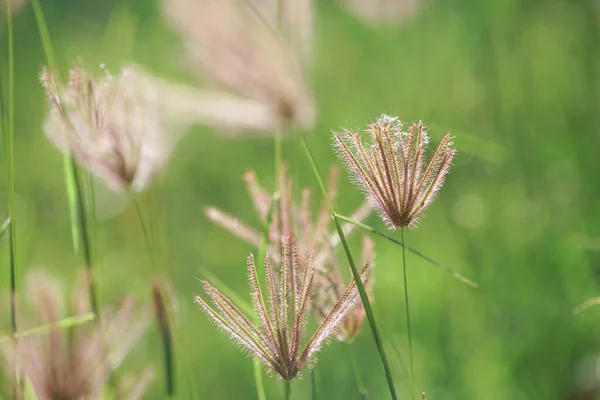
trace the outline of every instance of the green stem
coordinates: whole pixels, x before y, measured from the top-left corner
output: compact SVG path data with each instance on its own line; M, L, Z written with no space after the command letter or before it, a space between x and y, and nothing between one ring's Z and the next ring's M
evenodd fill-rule
M310 370L310 379L311 399L313 400L317 400L317 389L315 373L315 369L314 368Z
M90 238L87 222L87 216L85 206L85 200L83 194L83 189L79 175L79 172L74 160L71 157L73 176L73 181L76 189L77 211L77 220L80 236L85 266L86 266L91 308L95 315L99 315L99 308L95 283L94 273L92 264L92 254Z
M291 392L291 380L285 379L284 382L285 388L284 386L285 394L284 400L290 400Z
M157 320L160 333L163 351L163 356L165 376L167 398L172 399L175 395L175 345L172 330L173 325L171 315L164 305L160 288L155 286L156 295L160 301L156 301L157 306ZM146 223L144 219L142 211L138 201L130 193L130 199L133 203L144 237L153 271L158 272L152 244L152 239Z
M347 345L352 365L353 371L360 396L361 400L367 400L368 397L361 374L359 365L353 346L349 344Z
M438 262L410 247L406 246L401 242L396 239L381 232L365 224L342 215L336 213L336 217L355 226L373 234L384 238L418 256L438 268L451 275L462 282L474 288L480 287L477 283L469 279Z
M410 370L411 390L411 398L415 399L414 398L415 393L414 372L413 350L412 343L412 337L411 322L409 302L408 287L407 274L405 250L404 243L405 243L404 236L404 229L401 229L402 256L403 262L404 291L405 298L406 314L406 322L408 335L409 353Z
M253 369L256 388L257 392L258 400L266 400L266 396L265 391L261 365L258 357L253 357Z
M4 119L6 154L7 159L9 216L10 220L9 233L9 240L10 244L9 255L10 306L11 333L17 333L16 308L16 300L17 286L16 282L17 270L16 224L15 221L15 202L14 198L15 186L14 153L14 44L12 18L12 14L10 0L6 4L7 35L8 45L8 88L7 111L3 109Z
M330 212L334 220L335 226L343 246L347 258L364 308L384 370L392 399L396 400L397 397L394 386L393 379L383 344L376 323L371 305L363 283L355 264L348 244L339 219L331 201L328 195L323 181L319 173L313 158L309 150L303 137L300 136L301 145L310 164L326 202L329 206Z

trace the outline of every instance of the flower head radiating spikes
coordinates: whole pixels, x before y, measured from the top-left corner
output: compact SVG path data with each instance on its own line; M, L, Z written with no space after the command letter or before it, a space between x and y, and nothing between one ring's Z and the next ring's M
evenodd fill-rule
M347 287L333 305L310 338L304 343L306 321L311 301L316 267L312 254L307 257L306 265L301 265L298 248L291 237L282 237L281 266L277 277L268 255L265 256L265 269L268 301L263 298L257 275L255 260L250 255L248 263L250 288L253 306L256 316L247 316L216 288L207 282L203 282L206 294L212 299L212 307L199 296L195 298L206 314L212 320L235 341L241 345L252 355L258 357L267 368L284 379L291 380L298 376L304 365L312 361L326 339L333 334L337 326L351 308L357 296L356 286L353 280ZM257 316L259 324L251 322ZM366 267L360 273L364 277Z
M118 76L114 77L106 72L100 80L96 80L80 66L71 70L68 87L58 87L53 71L43 69L41 80L50 101L50 112L44 126L45 133L58 148L71 154L114 189L128 189L141 190L147 187L152 179L166 163L173 140L166 140L160 106L160 96L148 75L134 66L124 67Z
M456 151L449 133L445 135L432 157L428 165L425 165L425 153L429 139L422 122L412 124L408 130L404 132L402 123L397 119L384 114L378 121L370 125L367 131L368 141L363 141L359 134L348 130L343 133L334 135L336 145L339 151L340 158L344 160L349 171L353 174L373 205L390 228L415 228L419 218L432 202L442 185L449 170Z
M118 367L147 329L149 320L148 312L139 310L131 299L127 301L115 312L104 311L99 323L91 322L70 327L60 327L56 324L62 319L61 301L63 294L53 280L39 271L34 270L28 273L27 288L31 294L33 311L37 317L35 323L49 327L49 332L26 336L7 345L2 349L7 361L7 367L12 371L14 367L30 384L38 400L71 399L94 399L101 398L103 390L113 370ZM89 303L84 279L80 279L80 283L73 293L71 308L74 315L79 316L89 314ZM142 392L148 383L147 376L137 384L131 395ZM139 396L123 398L139 398Z

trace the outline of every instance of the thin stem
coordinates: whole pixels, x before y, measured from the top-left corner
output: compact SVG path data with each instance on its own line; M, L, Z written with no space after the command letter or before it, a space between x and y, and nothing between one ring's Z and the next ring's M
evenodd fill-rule
M291 390L291 380L285 379L284 382L285 397L283 398L286 400L290 400Z
M157 267L154 255L153 254L153 248L150 233L145 222L141 208L136 198L130 197L134 205L141 229L142 229L149 256L152 267L156 273L157 271Z
M6 336L0 337L0 345L8 342L14 338L21 338L33 335L49 333L52 329L59 328L69 328L95 320L96 318L95 314L91 313L87 314L65 318L53 324L46 325L40 326L18 333L14 334L14 336Z
M401 229L402 256L403 262L404 291L405 296L406 316L406 320L408 336L409 352L410 371L411 387L411 398L414 398L415 393L414 372L413 350L412 343L412 337L411 322L409 302L408 287L407 274L405 250L404 243L405 243L404 236L404 229Z
M480 287L477 283L465 277L459 273L454 271L453 270L410 247L406 246L401 242L396 239L381 232L365 224L345 216L336 213L336 217L355 226L373 234L384 238L418 256L438 268L451 275L462 282L474 288Z
M73 176L73 182L76 190L77 210L77 221L79 229L84 261L87 271L87 276L91 307L94 314L99 315L99 308L95 283L94 274L92 263L92 253L89 232L87 222L87 216L85 206L85 200L83 196L83 189L79 175L79 172L74 160L71 157Z
M384 370L392 399L396 400L397 397L394 386L393 379L383 344L376 323L371 305L363 283L355 264L348 244L339 219L327 192L326 188L317 168L313 158L309 150L303 137L300 136L301 145L310 164L323 196L330 210L331 215L334 220L335 226L343 246L364 308Z
M254 376L257 393L258 400L266 400L266 396L264 387L264 383L260 361L259 357L253 357L253 366Z
M311 399L313 400L317 400L317 389L315 373L315 369L314 368L310 370L310 379Z
M350 357L354 375L359 392L361 400L367 400L368 396L365 388L360 369L357 357L356 356L355 351L351 344L347 346Z
M8 180L9 214L10 221L9 232L10 249L9 252L9 270L10 292L10 309L11 331L13 334L17 332L16 309L17 280L17 253L16 238L15 205L14 195L15 189L14 150L14 45L12 19L11 3L9 0L6 4L7 33L8 47L8 88L7 111L5 112L3 107L5 136L6 154L8 166Z

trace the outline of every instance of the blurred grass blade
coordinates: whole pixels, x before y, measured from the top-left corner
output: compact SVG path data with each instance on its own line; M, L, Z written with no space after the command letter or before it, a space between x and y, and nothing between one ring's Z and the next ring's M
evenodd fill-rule
M364 384L360 370L360 368L354 349L351 344L347 345L354 375L357 386L361 400L368 400L368 396Z
M13 334L17 332L16 309L17 279L17 270L18 266L17 257L17 249L15 207L15 174L14 151L14 80L14 44L11 7L11 3L9 0L6 4L7 38L8 44L8 91L6 103L2 100L0 107L2 114L1 116L3 124L5 153L8 166L7 170L8 192L8 216L10 220L9 229L9 270L10 292L10 309L11 331ZM0 98L4 98L3 88L0 83Z
M480 287L477 283L454 271L448 267L413 249L405 245L396 239L381 232L365 224L342 215L336 213L335 217L343 220L373 234L384 238L414 254L440 269L451 275L460 281L474 288Z
M586 310L591 307L595 306L600 305L600 297L596 297L589 299L575 308L572 313L576 315Z
M174 350L173 338L172 331L167 309L165 305L164 297L158 283L154 282L152 286L152 296L157 326L160 333L162 343L164 360L166 388L167 398L170 399L174 398L175 392L175 373Z
M84 261L88 274L87 278L90 295L90 301L93 312L98 314L99 308L92 265L91 242L87 224L87 218L83 188L78 176L78 169L73 157L65 153L63 161L66 188L71 219L71 228L75 253L77 257L81 245ZM55 53L42 8L38 0L31 1L40 37L48 66L56 75L59 85L62 81L60 71L57 64Z
M310 371L310 384L311 396L311 400L317 400L317 389L315 373L315 368L313 367Z
M5 221L0 227L0 239L3 237L9 226L10 222L10 217L8 217Z
M56 328L67 329L72 327L90 322L96 319L96 315L92 313L88 313L78 316L74 316L65 318L61 320L54 324L45 325L37 327L15 334L14 337L19 338L23 338L29 336L40 334L48 334L51 330ZM0 339L0 344L3 344L13 339L11 336L2 336Z
M385 374L390 393L393 400L397 400L397 396L394 385L393 379L382 340L379 333L370 301L359 273L357 269L338 216L329 197L325 185L303 136L300 136L300 144L306 156L326 202L330 210L330 214L334 220L335 226L343 246L355 282L367 317Z

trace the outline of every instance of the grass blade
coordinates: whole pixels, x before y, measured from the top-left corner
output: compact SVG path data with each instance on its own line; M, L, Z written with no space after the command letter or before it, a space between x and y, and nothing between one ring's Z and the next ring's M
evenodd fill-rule
M339 219L331 201L328 196L324 183L319 173L313 158L303 137L300 136L301 145L307 158L324 197L328 205L347 258L363 305L384 370L391 397L394 400L398 399L396 393L391 372L384 347L375 320L371 304L363 284L362 280L354 262L353 258Z
M16 338L22 338L33 335L42 334L48 334L51 330L56 328L67 329L72 327L90 322L96 319L96 315L92 313L88 313L83 315L77 316L68 317L61 320L54 324L45 325L33 328L23 332L17 333L13 336ZM13 337L9 336L0 337L0 344L3 344L13 339Z
M447 273L448 273L460 281L474 288L480 287L477 283L456 272L451 269L416 250L404 245L404 244L396 239L381 232L365 224L342 215L336 213L336 217L355 226L373 234L384 238L414 254Z
M165 372L166 390L167 398L169 399L174 398L175 392L175 373L174 350L173 338L170 320L165 302L158 283L154 282L152 286L152 297L156 319L162 342L164 361Z

